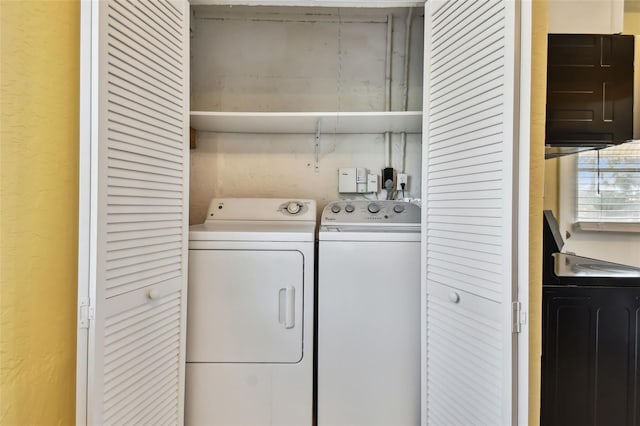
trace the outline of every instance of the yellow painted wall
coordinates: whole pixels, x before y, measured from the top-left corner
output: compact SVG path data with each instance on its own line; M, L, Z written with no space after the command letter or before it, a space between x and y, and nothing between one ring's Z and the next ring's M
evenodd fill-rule
M623 31L624 34L629 34L636 35L640 34L640 12L625 12L624 16Z
M77 267L78 191L79 1L36 1L0 0L0 345L0 424L8 426L39 425L72 425L75 420L75 382Z
M529 355L529 426L540 425L540 385L542 337L542 219L544 176L545 170L544 149L545 127L546 93L547 37L547 0L536 0L532 2L533 8L532 83L530 169L530 201L529 224L530 228L529 277L529 328L530 332L529 341L530 348Z

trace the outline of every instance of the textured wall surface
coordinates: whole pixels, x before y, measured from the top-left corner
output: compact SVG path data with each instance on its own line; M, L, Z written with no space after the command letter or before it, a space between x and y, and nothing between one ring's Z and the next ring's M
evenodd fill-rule
M77 276L78 98L79 1L13 1L1 0L0 5L0 140L0 425L71 425L75 418L75 344Z
M391 110L402 110L404 47L407 9L368 9L280 8L277 16L262 8L220 8L195 8L195 17L192 22L191 59L191 110L223 111L383 111L385 107L385 62L387 31L387 12L393 15ZM315 169L314 134L263 135L199 132L197 136L197 148L191 152L190 223L202 223L211 197L290 197L316 199L319 211L329 202L340 197L361 198L358 194L337 194L338 167L364 167L379 175L385 165L384 136L380 134L356 135L322 134L319 152L319 169ZM423 9L416 9L413 16L409 60L408 110L420 110L422 103ZM409 180L406 196L420 197L421 146L420 135L408 135L404 161ZM396 134L392 138L391 165L400 172L403 164L401 137Z
M529 393L529 426L540 425L540 385L542 338L542 216L545 160L544 153L546 94L547 36L547 0L532 1L532 34L532 94L531 105L530 198L529 225L530 229L529 258Z

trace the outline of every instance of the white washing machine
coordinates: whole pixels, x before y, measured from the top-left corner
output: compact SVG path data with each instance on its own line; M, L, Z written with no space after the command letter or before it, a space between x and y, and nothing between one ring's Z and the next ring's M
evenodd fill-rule
M190 227L185 414L185 424L190 425L250 426L277 425L303 426L312 424L313 375L314 246L316 222L315 201L279 199L227 199L211 200L205 223Z
M420 207L406 202L394 201L338 201L328 204L323 212L319 234L317 308L318 333L317 350L317 426L417 426L420 422Z

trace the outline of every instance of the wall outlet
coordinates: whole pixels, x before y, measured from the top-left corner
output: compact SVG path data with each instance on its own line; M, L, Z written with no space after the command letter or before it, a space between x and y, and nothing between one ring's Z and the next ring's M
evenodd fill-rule
M397 190L403 190L403 185L406 192L408 189L408 175L404 173L398 173L397 176Z

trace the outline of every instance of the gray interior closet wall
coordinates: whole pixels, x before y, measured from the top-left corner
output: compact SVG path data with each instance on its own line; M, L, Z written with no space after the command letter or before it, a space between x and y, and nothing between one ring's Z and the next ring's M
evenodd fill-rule
M402 110L404 77L403 69L406 19L409 8L383 9L352 9L281 7L277 8L208 6L192 8L191 69L191 110L210 111L310 112L321 111L384 111L387 31L387 16L391 14L393 23L391 110ZM210 198L223 196L260 197L295 197L316 199L320 210L329 201L337 198L337 169L341 167L364 167L377 174L385 165L384 134L321 134L319 168L315 168L315 134L237 134L197 131L197 149L191 151L191 223L202 223ZM422 105L423 9L413 11L409 57L408 110L420 110ZM421 135L407 135L404 171L410 175L408 196L420 197ZM392 166L401 171L403 160L400 134L392 136Z

